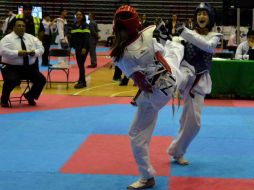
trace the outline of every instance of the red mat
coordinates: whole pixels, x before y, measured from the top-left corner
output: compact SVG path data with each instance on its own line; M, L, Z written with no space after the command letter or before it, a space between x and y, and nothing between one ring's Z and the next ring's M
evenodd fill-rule
M37 102L37 106L30 106L25 102L20 103L22 104L17 103L13 103L11 108L0 108L0 114L4 114L22 112L38 111L43 110L48 110L68 108L72 108L84 106L108 105L111 104L127 104L132 105L129 104L132 98L130 97L86 97L82 96L60 95L56 95L42 94ZM248 100L206 100L205 103L206 106L220 106L241 107L254 107L254 101ZM167 105L171 105L171 100ZM12 94L13 97L16 94Z
M30 112L34 111L51 110L57 109L72 108L86 106L98 106L102 105L121 104L125 104L130 102L132 98L128 97L117 98L115 97L111 98L107 97L87 97L81 96L59 95L47 95L43 94L41 96L37 102L37 106L29 106L27 102L22 102L21 104L17 103L18 102L12 104L13 108L1 108L0 106L0 114L5 114L23 112Z
M111 50L110 51L100 52L95 53L98 55L96 56L110 56Z
M254 179L235 179L209 178L204 178L184 177L170 177L170 179L169 190L253 190L254 188Z
M105 135L91 135L80 147L63 167L60 171L63 173L82 174L100 174L131 175L139 175L131 150L129 136ZM166 152L166 150L171 141L170 137L153 137L151 144L151 159L154 167L157 172L157 176L169 176L169 157Z

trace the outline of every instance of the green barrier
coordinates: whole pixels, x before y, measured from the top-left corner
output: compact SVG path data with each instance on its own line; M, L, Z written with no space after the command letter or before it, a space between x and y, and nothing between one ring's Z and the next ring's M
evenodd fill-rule
M211 69L212 87L211 97L222 97L243 98L254 98L254 61L246 60L213 60L212 68Z

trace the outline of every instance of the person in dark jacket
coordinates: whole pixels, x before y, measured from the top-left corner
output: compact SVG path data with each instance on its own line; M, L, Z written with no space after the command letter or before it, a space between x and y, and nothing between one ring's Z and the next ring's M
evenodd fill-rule
M90 35L90 52L91 64L86 67L91 68L95 68L97 67L97 63L96 48L99 37L99 31L98 26L95 20L95 15L93 13L89 13L89 17L90 23L89 21Z
M87 55L89 51L90 30L88 24L86 24L84 14L82 11L78 10L75 15L76 15L76 21L72 27L71 31L71 35L70 46L74 48L77 62L79 70L79 79L77 83L77 84L73 87L77 89L86 87L85 70L85 62Z

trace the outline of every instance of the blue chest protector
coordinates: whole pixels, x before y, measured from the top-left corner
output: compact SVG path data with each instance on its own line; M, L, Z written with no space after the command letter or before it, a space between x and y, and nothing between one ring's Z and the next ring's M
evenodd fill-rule
M184 60L185 60L191 65L192 65L195 69L196 74L200 74L210 70L212 62L212 55L214 54L206 52L194 45L188 42L187 41L185 45Z

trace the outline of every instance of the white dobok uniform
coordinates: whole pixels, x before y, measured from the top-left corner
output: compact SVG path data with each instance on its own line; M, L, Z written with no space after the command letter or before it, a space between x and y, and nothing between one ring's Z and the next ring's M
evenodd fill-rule
M207 54L209 55L202 60L199 60L199 63L195 63L191 65L185 58L185 56L180 66L180 70L183 77L182 83L180 84L179 89L184 101L184 105L182 114L180 120L180 128L179 133L176 139L172 142L167 151L169 155L178 158L184 155L187 148L200 129L201 125L201 113L202 107L204 103L204 99L205 95L210 93L211 91L212 82L210 76L209 71L212 61L212 56L219 41L221 36L221 34L213 32L210 32L206 35L200 35L195 31L184 28L184 29L180 36L185 40L194 46L195 46L194 50L190 48L190 50L185 48L185 54L188 53L191 55L195 55L195 52L186 52L187 51L195 51L195 48L198 47L196 54L198 57L202 56L201 50L203 54ZM196 74L201 74L200 80L193 86L196 76ZM193 95L195 96L193 97L190 96L190 90ZM207 64L208 65L205 69L203 64ZM198 71L199 67L203 67ZM196 65L195 67L192 65Z
M130 128L129 134L131 141L132 150L142 178L149 179L155 175L155 171L150 162L149 149L149 145L154 128L157 120L158 112L163 106L165 106L172 96L175 91L176 84L181 80L179 68L180 62L183 57L184 49L183 44L171 42L166 43L167 51L165 51L164 47L160 44L152 37L155 26L150 26L141 32L139 38L126 47L123 57L117 62L117 66L122 70L127 77L131 77L134 72L139 71L145 74L146 78L150 81L152 81L155 74L161 72L159 78L155 81L151 82L153 86L152 89L154 93L150 93L142 91L140 95L136 101L138 109L133 122ZM172 71L172 76L167 72L157 71L162 68L160 64L156 64L154 57L156 52L161 52L164 58L170 66Z

